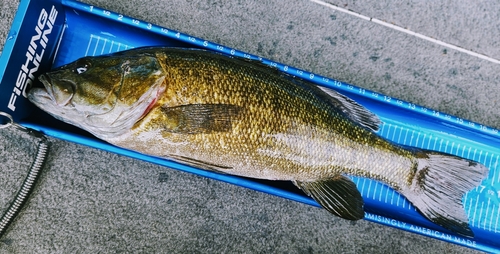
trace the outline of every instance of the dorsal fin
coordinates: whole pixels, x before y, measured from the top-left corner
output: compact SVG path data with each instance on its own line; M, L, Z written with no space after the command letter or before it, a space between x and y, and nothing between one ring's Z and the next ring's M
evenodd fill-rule
M319 97L329 103L335 108L341 111L347 118L365 128L374 132L377 132L381 123L380 119L373 113L358 103L348 97L343 95L332 89L325 87L316 85L316 84L304 79L300 77L294 76L286 72L282 72L276 68L265 64L260 60L237 57L233 57L233 58L247 63L255 67L272 73L273 74L277 74L297 84L312 90Z
M377 132L381 123L380 119L373 113L364 107L348 97L343 95L332 89L320 86L316 86L328 96L326 99L336 108L340 109L344 115L353 121L368 129L372 131Z
M307 80L285 73L281 73L281 76L295 83L312 91L317 96L324 101L328 103L341 112L346 117L352 121L369 130L375 132L377 132L381 123L380 119L373 113L358 103L346 96L339 93L333 89L317 85Z

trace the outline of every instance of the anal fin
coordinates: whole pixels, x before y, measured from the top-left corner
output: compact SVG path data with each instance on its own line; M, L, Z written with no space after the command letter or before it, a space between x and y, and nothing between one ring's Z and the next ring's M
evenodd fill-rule
M319 203L324 208L328 211L342 218L350 220L358 220L364 218L363 201L361 194L352 180L347 177L342 175L339 175L333 178L325 179L312 182L306 182L294 181L294 184Z

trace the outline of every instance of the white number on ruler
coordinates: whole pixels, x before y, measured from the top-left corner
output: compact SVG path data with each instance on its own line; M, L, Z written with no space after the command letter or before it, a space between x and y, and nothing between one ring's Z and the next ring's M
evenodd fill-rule
M119 14L117 19L120 21L122 21L124 16L121 14Z
M328 83L329 83L329 79L324 77L322 78L323 82Z
M168 34L169 31L167 30L169 29L161 28L161 32L166 33L164 34Z
M358 92L361 94L365 94L366 90L362 88L361 89L360 87Z
M94 6L90 6L89 9L90 7L90 12L94 12L93 11Z
M207 47L208 45L208 41L204 41L203 44L203 46Z
M408 107L413 110L416 108L416 105L411 103L408 103Z
M224 51L224 47L219 45L218 46L217 44L216 49L220 51Z
M140 21L135 19L132 19L132 23L136 25L139 25L140 23Z
M192 42L196 42L196 39L193 37L188 37L188 40Z
M107 16L110 16L111 13L109 12L111 11L103 10L103 14Z
M148 29L152 29L152 24L150 23L148 23L147 26Z
M384 96L384 100L387 102L391 102L391 100L392 98L388 96Z

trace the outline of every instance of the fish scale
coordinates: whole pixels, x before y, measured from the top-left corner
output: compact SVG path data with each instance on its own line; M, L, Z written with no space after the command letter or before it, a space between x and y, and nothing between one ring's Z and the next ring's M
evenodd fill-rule
M366 136L373 136L369 131L344 121L339 121L340 115L335 112L329 112L324 102L316 100L310 93L295 84L286 77L279 76L270 78L261 73L269 73L275 71L263 66L264 72L259 72L255 75L248 74L248 70L242 71L240 66L234 66L232 62L212 60L208 62L206 58L200 58L196 55L192 58L187 54L178 55L174 52L166 57L164 66L166 75L167 90L160 100L162 107L171 107L189 104L235 104L244 108L246 113L232 124L240 126L233 128L232 136L216 133L194 137L190 144L196 148L190 149L189 155L202 160L213 160L203 156L211 152L195 152L206 143L216 144L223 141L227 148L220 147L224 152L216 163L226 163L230 159L240 161L236 154L225 155L229 152L241 149L239 144L244 144L253 148L243 154L255 154L258 149L264 150L261 144L279 151L277 141L273 138L271 134L290 133L294 135L309 136L314 135L313 139L317 141L321 140L325 143L348 143L344 138L341 142L332 133L340 133L344 135L352 133L353 142L357 142L361 139L366 142ZM322 164L324 169L319 170L322 177L339 173L330 169L331 165L340 164L331 157L332 151L324 155L317 142L309 143L304 140L294 148L302 146L311 148L298 150L305 152L305 156L315 160L317 164ZM288 160L280 162L278 156L258 156L273 162L263 163L262 167L279 167L271 164L288 165L300 164L295 167L301 169L308 166L297 163L292 163ZM367 174L355 171L363 171L364 167L360 166L348 172L357 175L377 175L377 173ZM377 178L393 183L398 181L388 179L380 174ZM344 171L353 160L346 155L346 161ZM264 178L268 177L247 173L246 176ZM148 119L140 127L148 129ZM383 148L388 147L388 143L378 142ZM152 118L157 112L153 111L148 115ZM289 154L293 152L289 150L280 154ZM313 179L318 177L304 176L308 179ZM367 162L362 159L358 165ZM250 65L251 69L260 67ZM237 137L238 142L231 142ZM147 153L155 153L155 151L147 151ZM285 151L287 146L281 146ZM239 89L242 93L235 93ZM267 133L267 136L258 133ZM332 125L333 122L341 124ZM144 131L140 128L137 132ZM280 180L292 180L286 178ZM124 142L133 143L127 140ZM189 66L184 65L189 62Z

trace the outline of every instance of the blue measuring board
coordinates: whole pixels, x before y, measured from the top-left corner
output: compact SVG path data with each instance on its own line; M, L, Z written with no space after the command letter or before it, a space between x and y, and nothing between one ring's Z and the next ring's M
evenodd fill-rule
M471 227L475 234L475 238L464 238L434 224L423 218L404 197L382 183L364 178L352 177L365 201L365 219L394 227L488 252L500 252L500 210L500 171L498 163L500 158L500 135L498 130L404 101L279 63L176 31L94 6L72 1L48 1L47 5L54 4L66 20L61 26L58 40L53 40L55 45L48 60L53 68L66 64L84 56L95 56L143 46L193 47L216 51L228 55L261 61L266 64L287 73L336 90L358 102L379 116L382 121L378 134L396 143L414 147L444 152L480 162L490 169L488 178L483 181L481 185L464 195L463 203ZM299 191L292 190L291 185L280 182L262 181L204 171L166 160L145 155L113 146L96 139L88 134L59 122L42 113L28 113L37 110L30 106L25 106L29 112L19 113L24 116L21 120L24 125L40 130L51 136L113 152L246 187L319 207L316 202ZM20 4L29 11L27 0ZM2 58L6 65L13 61Z

